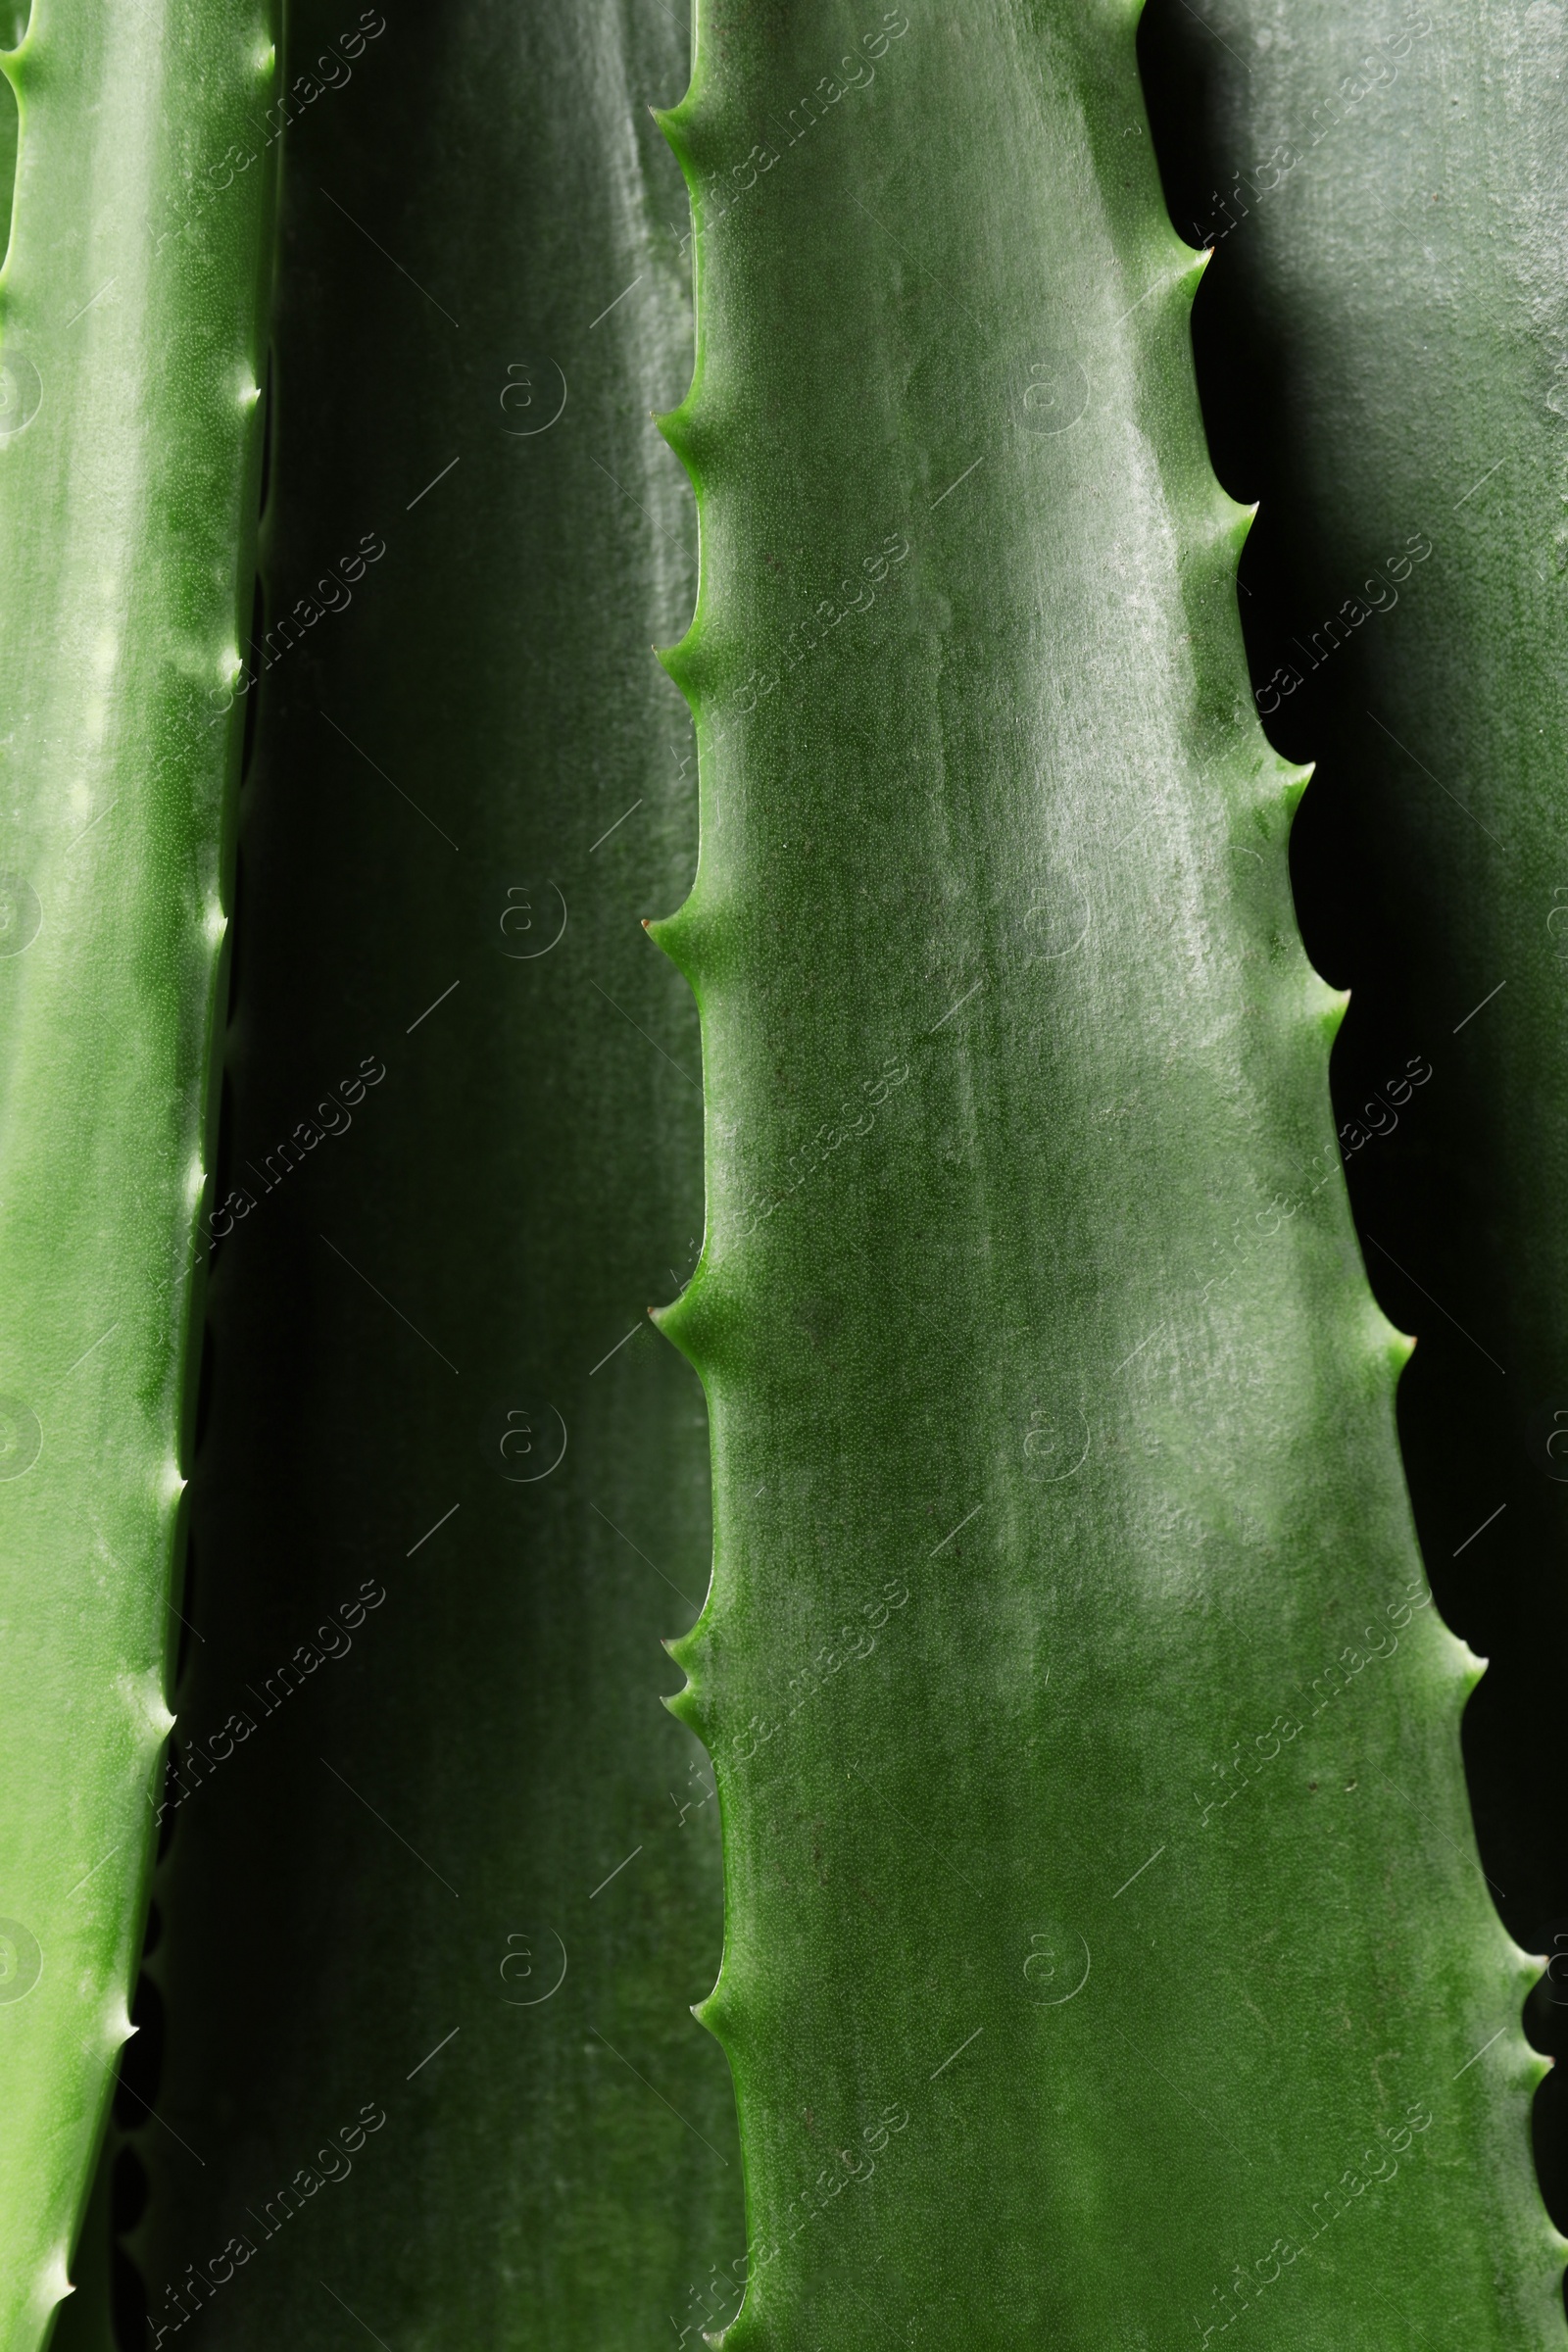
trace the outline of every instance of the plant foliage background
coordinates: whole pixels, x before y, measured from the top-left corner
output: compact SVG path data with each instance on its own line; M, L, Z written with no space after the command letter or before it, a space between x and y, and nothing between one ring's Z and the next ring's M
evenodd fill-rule
M0 2340L10 2347L666 2343L1162 2342L1558 2344L1566 2184L1552 2079L1567 1913L1555 1718L1562 1633L1558 1010L1562 780L1564 31L1558 5L997 0L970 11L698 0L692 31L660 0L355 11L318 0L37 0L4 34L16 221L0 289L0 726L9 868L0 881L0 1273L15 1331L0 1416L7 1818L0 1836Z

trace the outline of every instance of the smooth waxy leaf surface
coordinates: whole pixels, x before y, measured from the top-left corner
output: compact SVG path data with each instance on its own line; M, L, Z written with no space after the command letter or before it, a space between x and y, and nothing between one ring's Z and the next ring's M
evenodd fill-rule
M242 797L242 925L213 1317L212 1415L196 1472L195 1590L156 1951L168 2043L157 2110L192 2151L152 2126L134 2135L152 2189L131 2251L156 2324L214 2347L339 2346L360 2322L393 2346L653 2347L724 2312L711 2277L743 2244L733 2096L722 2056L689 2015L713 1979L721 1939L716 1808L701 1749L659 1704L676 1681L659 1640L691 1624L707 1578L708 1470L701 1389L646 1321L694 1261L701 1231L700 1041L690 997L639 929L689 883L695 860L695 769L687 712L648 650L690 611L695 528L689 489L649 416L688 380L691 332L680 174L646 109L684 86L686 47L665 15L468 5L345 49L338 10L296 11L287 73L320 87L287 131L256 759Z
M1392 1401L1405 1348L1369 1297L1341 1179L1325 1068L1338 1004L1305 963L1293 921L1285 839L1298 782L1266 748L1252 710L1234 602L1240 516L1210 475L1193 386L1187 312L1198 270L1164 216L1136 75L1130 9L997 5L959 21L825 4L767 14L717 0L700 7L694 89L669 125L698 201L698 374L671 430L699 484L705 563L694 630L670 660L699 712L704 847L693 896L661 935L698 991L708 1089L709 1229L701 1270L666 1321L708 1386L715 1462L715 1573L680 1705L715 1754L726 1837L726 1960L708 2015L735 2066L747 2169L751 2292L735 2343L1192 2344L1234 2326L1319 2352L1411 2337L1515 2346L1557 2341L1556 2248L1531 2176L1520 2001L1531 1972L1491 1912L1469 1843L1457 1723L1474 1665L1431 1610L1400 1477Z
M1218 246L1204 293L1205 395L1231 486L1264 501L1246 602L1259 706L1277 742L1321 756L1298 855L1314 953L1355 995L1335 1061L1342 1135L1373 1283L1420 1346L1400 1398L1416 1512L1445 1614L1491 1662L1465 1723L1484 1858L1510 1931L1557 1963L1568 1917L1564 1758L1554 1738L1568 1635L1560 1562L1568 1536L1562 1339L1568 1272L1559 1033L1568 891L1561 851L1568 523L1568 302L1561 264L1568 206L1562 105L1568 51L1558 11L1399 5L1284 10L1252 0L1230 13L1225 49L1163 26L1169 185L1178 220ZM1398 1084L1413 1054L1434 1073L1408 1095Z
M0 911L0 1285L8 1308L0 1383L0 2345L33 2352L60 2298L126 2012L145 1898L155 1775L168 1726L166 1676L199 1280L196 1226L209 1153L214 990L227 918L230 796L240 739L223 704L254 550L260 302L271 209L268 168L225 172L224 146L270 95L274 64L267 7L121 0L111 9L38 0L24 44L4 62L22 109L18 178L0 308L0 792L5 837Z

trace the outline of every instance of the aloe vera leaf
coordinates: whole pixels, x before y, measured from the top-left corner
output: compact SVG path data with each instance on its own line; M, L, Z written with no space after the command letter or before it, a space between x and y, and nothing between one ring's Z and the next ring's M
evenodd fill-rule
M225 155L270 96L273 68L268 9L122 0L112 9L39 0L24 41L2 61L22 113L12 235L0 295L0 512L5 845L0 977L0 1292L8 1305L0 1439L0 1517L7 1582L0 1665L0 2345L31 2352L60 2300L127 2009L150 1859L153 1785L167 1731L172 1580L180 1535L199 1288L195 1237L209 1156L213 1012L225 927L237 730L221 709L254 563L259 343L271 214L269 159L238 168Z
M1321 758L1301 864L1320 960L1355 994L1335 1065L1351 1190L1376 1289L1421 1344L1401 1388L1400 1420L1418 1520L1445 1615L1492 1662L1465 1722L1483 1857L1508 1927L1563 1973L1568 1898L1565 1762L1554 1739L1568 1637L1560 1564L1568 1539L1562 1331L1568 1277L1563 1219L1558 1027L1568 883L1561 848L1568 302L1560 267L1568 195L1562 137L1563 30L1555 11L1436 6L1283 11L1249 0L1224 23L1225 47L1177 26L1170 71L1196 80L1181 218L1220 246L1204 298L1215 352L1206 386L1229 466L1264 503L1249 617L1259 701L1278 739ZM1432 1074L1408 1095L1400 1086L1412 1055Z
M668 122L698 207L698 370L669 430L699 485L704 564L695 623L668 661L698 714L704 842L694 892L658 935L695 983L704 1024L709 1225L699 1273L663 1321L704 1376L714 1450L715 1571L677 1704L715 1756L726 1852L725 1962L706 2013L735 2069L747 2177L752 2291L728 2342L1184 2343L1238 2325L1313 2351L1425 2338L1515 2347L1558 2341L1557 2246L1531 2177L1520 2001L1531 1971L1487 1905L1469 1844L1457 1725L1475 1663L1430 1610L1396 1455L1393 1389L1405 1349L1367 1293L1330 1124L1325 1059L1340 1004L1306 965L1292 919L1286 830L1300 777L1267 749L1251 709L1233 588L1242 517L1208 469L1187 338L1197 266L1163 212L1135 69L1133 8L999 5L966 17L702 0L692 92Z
M709 1560L708 1454L700 1386L646 1322L694 1256L701 1230L700 1051L695 1009L639 926L689 884L696 854L695 768L687 711L648 650L691 609L696 520L686 480L650 420L690 376L691 323L683 182L646 109L685 86L686 40L660 10L522 8L471 0L412 42L394 21L287 132L274 374L275 443L263 551L270 646L244 815L225 1187L243 1193L214 1269L212 1411L194 1481L195 1590L160 1943L146 1965L167 2021L159 2118L133 2136L152 2182L145 2222L128 2237L156 2329L206 2303L181 2342L338 2347L359 2321L392 2345L652 2346L729 2317L722 2275L744 2244L733 2095L721 2054L689 2015L716 1968L722 1928L716 1807L699 1745L659 1704L676 1681L659 1642L694 1619ZM538 1484L509 1484L524 1439L491 1415L532 1404L564 1418L566 1454ZM367 534L386 549L286 652L280 618ZM292 19L289 83L328 48L342 12L312 5ZM334 1129L286 1175L276 1148L307 1116ZM369 2101L387 2121L338 2159L327 2150ZM307 1644L322 1659L286 1698L279 1669ZM342 1607L368 1583L386 1597L345 1626ZM345 1099L363 1055L386 1076ZM305 2210L278 2196L305 2168ZM256 1729L214 1740L237 1709Z

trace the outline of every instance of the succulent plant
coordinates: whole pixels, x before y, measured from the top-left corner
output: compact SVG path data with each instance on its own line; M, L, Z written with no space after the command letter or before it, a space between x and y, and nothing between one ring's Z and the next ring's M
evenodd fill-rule
M0 302L0 636L4 639L5 878L0 888L0 999L6 1107L0 1145L0 1288L7 1302L0 1506L7 1579L0 1688L5 1823L0 1880L0 2343L35 2345L67 2284L68 2256L119 2051L141 1931L159 1759L170 1725L167 1679L205 1257L196 1231L212 1139L212 1033L227 924L238 732L219 715L233 669L255 528L270 172L266 160L219 192L206 171L269 95L273 67L265 9L38 3L24 38L3 56L17 185Z
M709 2011L737 2076L756 2284L734 2341L821 2343L861 2324L980 2341L1197 2342L1269 2297L1268 2332L1326 2346L1450 2332L1470 2343L1546 2343L1560 2328L1555 2241L1530 2174L1526 2094L1540 2072L1517 2023L1530 1967L1499 1926L1469 1850L1457 1723L1474 1663L1429 1610L1396 1457L1393 1386L1407 1348L1370 1299L1340 1176L1325 1064L1341 1004L1305 964L1293 922L1285 838L1300 779L1265 744L1243 659L1232 565L1246 519L1213 483L1192 385L1187 307L1200 270L1161 207L1125 7L1002 9L911 28L856 88L846 11L775 23L721 4L700 12L693 92L671 122L698 211L698 373L671 430L698 480L705 564L695 627L672 663L698 708L705 840L695 892L662 937L698 988L709 1100L709 1233L698 1276L664 1322L702 1368L714 1431L716 1561L681 1705L715 1754L725 1831L726 1960ZM825 74L821 114L721 221L704 213L710 180ZM791 631L822 597L819 646Z
M691 878L696 774L685 709L648 650L690 612L696 535L681 472L649 420L688 380L691 320L679 172L638 96L681 86L684 45L660 12L452 10L432 46L395 22L287 133L274 346L273 456L261 560L269 638L313 595L323 614L265 671L239 844L246 925L230 1027L231 1110L212 1295L213 1387L193 1507L198 1641L188 1643L147 2006L163 2015L163 2068L132 2139L147 2203L123 2241L156 2328L238 2343L331 2342L359 2317L388 2339L606 2342L666 2323L741 2238L733 2100L722 2056L688 2015L717 1967L717 1815L701 1750L658 1703L673 1680L659 1641L694 1618L707 1573L709 1477L700 1390L645 1314L688 1270L702 1229L700 1045L689 997L639 928ZM291 57L329 56L341 9L296 10ZM367 538L379 553L339 611L326 574ZM346 2145L368 2101L386 2126Z
M4 1435L15 1586L0 1661L14 1797L0 1848L2 2352L155 2346L692 2346L1202 2345L1236 2327L1314 2352L1557 2344L1562 2248L1532 2172L1525 2000L1559 1910L1553 1804L1523 1772L1561 1645L1525 1648L1554 1526L1550 1051L1553 579L1499 643L1485 625L1540 564L1555 418L1555 15L1238 2L1227 24L1124 0L993 0L980 12L698 0L691 56L672 12L458 0L431 24L292 0L281 34L257 8L42 0L5 70L23 102L14 247L0 284L0 479L13 762L4 1255L16 1338ZM1509 1477L1510 1584L1427 1573ZM1507 1897L1477 1867L1459 1720L1495 1628L1508 1665L1472 1740L1484 1862L1519 1866ZM1478 1402L1463 1350L1503 1334L1532 1396ZM1350 826L1372 754L1357 697L1412 767ZM1353 602L1290 687L1288 641L1342 577ZM1494 954L1509 965L1501 1047L1457 1004ZM1494 164L1511 132L1520 154L1497 295ZM1468 1184L1484 1242L1445 1231Z
M1560 1155L1554 1043L1567 892L1560 873L1562 577L1568 563L1564 462L1568 317L1559 259L1568 196L1561 147L1562 27L1551 11L1462 11L1443 5L1284 11L1246 0L1215 42L1178 6L1155 13L1145 29L1172 213L1186 233L1216 246L1198 319L1200 370L1215 453L1228 488L1263 503L1243 574L1257 705L1276 743L1320 761L1295 847L1306 941L1321 968L1354 995L1335 1059L1340 1128L1374 1289L1421 1345L1400 1391L1406 1467L1440 1608L1491 1663L1465 1723L1483 1859L1511 1931L1544 1955L1568 1922L1563 1760L1549 1736L1562 1661L1566 1410L1559 1376L1563 1230L1553 1201ZM1415 1054L1435 1078L1402 1102L1386 1090Z

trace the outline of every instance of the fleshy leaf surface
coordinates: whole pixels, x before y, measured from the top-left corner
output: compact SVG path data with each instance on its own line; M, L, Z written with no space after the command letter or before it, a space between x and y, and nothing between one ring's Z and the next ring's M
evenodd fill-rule
M669 661L698 712L704 841L694 893L659 934L698 991L708 1092L709 1228L699 1275L662 1321L704 1375L714 1436L715 1569L678 1706L715 1755L726 1845L726 1958L706 2014L735 2066L747 2174L750 2288L735 2350L833 2342L1197 2346L1234 2325L1312 2352L1428 2339L1518 2349L1559 2341L1558 2249L1531 2176L1522 1999L1533 1970L1492 1912L1474 1864L1457 1730L1477 1663L1434 1615L1395 1442L1394 1386L1408 1349L1368 1294L1328 1110L1327 1051L1345 1004L1307 966L1292 915L1286 836L1302 778L1267 749L1252 710L1236 610L1235 557L1248 520L1211 475L1194 391L1188 313L1200 267L1164 214L1135 68L1133 9L1006 1L964 15L700 0L693 90L666 122L698 206L698 371L668 429L698 483L704 561L695 624Z
M12 233L0 286L0 1294L7 1306L0 1388L0 2345L34 2352L62 2297L128 2007L145 1905L157 1771L170 1722L168 1684L205 1249L197 1237L215 1125L213 1032L227 923L239 729L227 706L254 563L263 305L274 184L266 160L237 173L224 150L272 94L272 11L258 0L116 0L112 8L37 0L24 40L0 61L21 112Z
M1353 1201L1377 1294L1422 1342L1400 1395L1400 1423L1417 1518L1444 1615L1491 1664L1464 1726L1484 1861L1506 1925L1554 1963L1543 2008L1559 2050L1568 1908L1568 1777L1555 1724L1568 1652L1568 1392L1561 1367L1568 1271L1560 1027L1568 890L1562 848L1568 574L1568 153L1562 135L1568 42L1560 11L1392 0L1366 11L1244 0L1220 49L1178 8L1156 20L1167 180L1174 216L1217 253L1201 298L1200 379L1226 479L1265 503L1245 603L1257 705L1276 743L1319 757L1319 775L1297 853L1309 947L1356 998L1335 1057L1335 1091Z
M691 493L650 420L689 375L691 317L680 174L646 109L684 86L688 45L666 13L462 1L415 35L394 18L351 53L340 10L294 10L287 81L318 85L285 133L273 451L255 661L257 754L242 799L242 919L213 1303L212 1410L194 1480L195 1584L160 1901L167 1925L145 1967L167 2018L159 2117L133 2136L151 2182L145 2217L123 2242L170 2342L330 2352L365 2328L395 2346L639 2351L729 2317L743 2233L733 2094L722 2055L690 2017L718 1961L721 1922L716 1806L707 1760L659 1702L677 1681L659 1643L696 1617L709 1560L708 1448L700 1386L646 1321L695 1259L701 1232L700 1045L693 1006L639 926L688 885L696 858L695 765L688 713L648 651L690 609L696 544Z

